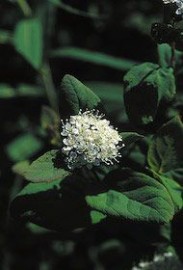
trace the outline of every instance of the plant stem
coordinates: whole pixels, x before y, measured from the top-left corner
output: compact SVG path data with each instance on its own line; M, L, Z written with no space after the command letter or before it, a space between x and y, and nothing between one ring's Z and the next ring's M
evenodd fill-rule
M32 16L32 11L29 5L26 1L27 0L17 0L17 2L19 5L22 11L26 17L28 17Z
M59 113L58 103L57 100L57 96L53 82L52 77L51 70L49 64L45 64L42 70L41 69L41 74L42 80L44 84L46 93L48 98L48 100L53 110L55 110L55 112Z
M72 14L87 18L96 19L107 19L107 15L99 15L95 13L90 13L80 10L69 5L62 2L63 1L55 0L49 0L49 1L65 11Z

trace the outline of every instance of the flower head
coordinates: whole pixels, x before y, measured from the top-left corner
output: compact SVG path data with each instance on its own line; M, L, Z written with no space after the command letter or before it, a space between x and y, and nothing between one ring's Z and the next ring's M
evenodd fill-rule
M112 126L111 126L109 121L103 118L105 116L98 113L100 112L93 110L88 112L88 110L84 112L80 111L78 115L72 116L64 123L62 120L62 130L61 134L63 138L63 144L62 153L66 156L65 160L67 164L70 169L79 168L86 165L90 167L95 166L99 166L102 162L108 165L113 164L113 160L117 161L117 157L121 157L119 151L124 145L122 139L117 130Z
M176 14L179 15L183 15L183 0L163 0L163 3L166 4L171 4L175 3L176 4L178 8L177 7Z

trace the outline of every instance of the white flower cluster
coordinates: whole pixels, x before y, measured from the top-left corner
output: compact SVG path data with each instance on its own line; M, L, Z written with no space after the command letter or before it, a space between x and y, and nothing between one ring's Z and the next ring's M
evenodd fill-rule
M163 0L163 3L166 4L170 4L175 3L176 4L178 8L177 7L176 14L179 15L183 15L183 0Z
M76 168L80 168L86 165L91 168L93 166L98 166L102 163L109 165L113 164L113 160L117 161L117 157L121 157L119 151L124 145L118 131L111 126L109 121L103 119L104 115L100 115L99 112L94 110L88 112L88 110L84 112L80 111L78 115L72 116L64 123L62 120L62 130L61 134L64 138L62 152L66 156L65 160L68 166L68 168L72 170Z
M131 269L134 270L171 270L182 270L183 268L181 267L183 267L181 263L177 257L171 252L166 252L168 253L160 254L156 254L153 259L154 260L149 262L147 261L141 261L138 266L135 266Z

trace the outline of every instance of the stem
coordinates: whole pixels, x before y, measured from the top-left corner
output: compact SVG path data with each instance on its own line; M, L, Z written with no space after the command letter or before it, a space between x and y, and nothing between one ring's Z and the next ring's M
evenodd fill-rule
M19 5L22 11L26 17L28 17L32 16L32 11L29 5L26 1L27 0L17 0L17 2Z
M70 6L69 5L62 2L63 1L55 0L49 0L50 2L55 4L56 5L60 8L69 13L83 17L94 19L105 19L108 17L105 15L100 15L93 13L89 13L78 9Z
M59 113L59 109L57 100L57 96L53 82L51 71L49 64L45 64L42 70L41 71L41 77L44 84L46 93L48 98L48 100L53 110L54 110L58 113Z

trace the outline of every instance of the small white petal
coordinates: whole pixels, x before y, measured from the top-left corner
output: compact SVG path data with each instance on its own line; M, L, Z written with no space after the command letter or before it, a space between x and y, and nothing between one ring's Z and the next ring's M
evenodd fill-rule
M109 165L113 165L113 160L116 161L118 157L122 157L119 151L124 145L120 136L117 129L110 125L110 121L103 119L104 115L100 115L98 111L93 110L82 112L80 111L78 115L72 116L66 121L66 125L62 120L62 130L61 135L64 137L63 142L64 146L62 152L67 155L67 159L68 167L73 169L75 168L79 168L85 165L90 167L94 166L98 166L102 163Z

